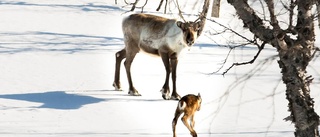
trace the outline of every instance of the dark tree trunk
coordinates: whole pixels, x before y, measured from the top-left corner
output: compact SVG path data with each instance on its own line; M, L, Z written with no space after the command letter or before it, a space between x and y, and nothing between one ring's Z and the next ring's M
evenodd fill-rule
M252 8L248 4L246 0L227 0L236 10L238 16L243 22L245 27L249 28L250 31L261 40L270 44L277 49L279 57L278 63L282 74L282 79L286 87L286 97L289 102L289 108L290 116L285 119L293 122L295 126L295 137L319 137L318 124L319 126L319 116L314 110L314 102L310 95L310 84L312 80L312 77L307 75L306 69L316 50L314 44L315 38L313 17L311 13L312 6L315 2L311 0L297 0L297 25L291 30L283 30L279 27L278 22L273 10L273 0L266 0L270 14L270 18L272 27L265 27L262 20L257 16ZM297 39L290 38L288 33L295 34L297 35Z
M213 1L212 10L211 17L215 17L219 18L220 10L220 1L222 0L215 0Z

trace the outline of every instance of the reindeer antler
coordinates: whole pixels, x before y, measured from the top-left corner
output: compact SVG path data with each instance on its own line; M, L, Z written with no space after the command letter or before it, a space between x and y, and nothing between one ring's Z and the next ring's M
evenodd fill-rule
M182 13L180 9L180 7L178 1L179 0L176 0L177 6L179 11L179 15L185 23L186 21L182 15Z
M204 13L201 13L197 16L200 16L193 22L197 22L198 20L202 20L206 17L202 14Z
M209 6L210 0L205 0L204 3L202 11L199 16L199 18L195 20L196 23L199 19L200 21L200 27L198 31L198 37L200 36L203 30L204 26L206 22L206 18Z

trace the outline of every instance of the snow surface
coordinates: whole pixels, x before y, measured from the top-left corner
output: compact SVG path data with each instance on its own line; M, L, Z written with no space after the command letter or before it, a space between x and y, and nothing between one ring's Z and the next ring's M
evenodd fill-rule
M163 137L172 136L171 124L177 101L166 101L162 99L160 91L163 84L165 71L161 59L143 54L138 54L132 66L133 79L136 87L142 95L141 97L127 96L128 85L123 65L121 71L121 80L124 91L114 91L112 85L114 74L114 53L123 48L123 38L121 30L121 20L127 15L126 11L131 8L121 1L116 5L113 0L5 0L1 0L0 5L0 109L0 136L13 137L28 136L51 137L74 136L143 137ZM196 123L195 129L200 137L209 137L213 136L222 137L256 137L265 136L269 137L292 136L294 129L292 124L283 120L289 114L280 72L275 58L276 52L272 47L267 47L253 65L242 66L231 69L224 77L220 74L234 62L250 60L258 50L254 47L247 47L232 51L227 62L217 74L210 74L220 68L230 49L218 45L226 45L228 39L232 39L236 36L230 34L211 37L208 33L218 26L208 21L206 28L207 32L202 35L192 49L184 52L179 61L178 70L177 88L180 95L201 93L203 100L201 111L197 112L195 117ZM315 79L311 87L316 103L315 109L319 113L320 96L318 92L320 88L319 67L318 61L311 61L309 72ZM221 13L225 15L216 20L225 23L237 24L234 28L241 28L236 19L231 16L232 9L227 3L223 1ZM195 7L191 14L197 14L202 6L194 1L189 1L181 4L185 10ZM190 136L189 132L179 119L177 127L178 136ZM150 2L144 10L156 14L155 7L159 4ZM177 14L162 15L178 18ZM170 7L173 13L175 7Z

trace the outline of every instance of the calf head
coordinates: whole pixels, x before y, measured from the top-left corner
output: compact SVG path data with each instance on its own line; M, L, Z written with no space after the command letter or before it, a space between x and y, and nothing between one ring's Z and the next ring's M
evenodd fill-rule
M177 21L177 26L182 29L184 37L184 39L188 46L192 46L197 38L197 33L200 28L200 21L196 22L185 22Z
M198 103L197 110L198 111L199 111L201 107L202 99L200 93L198 93L197 98L198 98L197 103Z

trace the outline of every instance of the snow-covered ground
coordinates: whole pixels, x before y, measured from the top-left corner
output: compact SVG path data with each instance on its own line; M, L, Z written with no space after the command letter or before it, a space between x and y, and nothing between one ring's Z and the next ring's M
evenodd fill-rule
M138 54L132 66L133 79L136 87L142 95L140 98L126 95L128 86L123 65L121 72L121 80L124 91L115 91L112 86L115 60L114 53L123 48L123 38L121 30L121 21L129 7L119 0L117 5L111 0L1 0L0 5L0 121L0 136L33 136L46 137L77 136L140 137L144 136L161 137L172 136L171 124L177 101L166 101L162 99L160 91L163 84L165 71L161 59L143 54ZM181 56L178 67L178 73L177 88L180 95L201 93L203 100L201 111L197 112L195 117L196 123L195 129L200 137L216 136L221 137L256 137L260 136L277 137L293 136L293 125L283 120L289 114L280 72L275 58L270 58L276 55L276 51L270 47L266 48L254 64L231 69L225 76L220 75L234 61L243 61L250 60L257 51L256 47L247 47L232 51L226 64L218 74L209 74L219 69L227 55L230 49L218 46L217 43L223 45L230 36L216 36L208 37L208 34L203 34L199 39L196 44L190 51L186 51ZM318 92L320 88L319 72L320 63L313 61L308 72L313 75L315 79L312 87L312 94L316 102L315 110L319 113L320 96ZM190 136L189 132L182 122L178 120L177 131L179 136ZM195 6L201 8L203 4L194 4L194 2L181 3L185 9ZM222 22L235 21L225 14L225 18L216 19ZM225 1L221 12L231 12ZM216 27L213 23L208 22L207 31ZM145 11L154 13L155 9L146 7ZM157 2L153 3L149 2L148 5L157 6ZM192 10L193 15L200 11ZM179 17L175 14L166 16Z

